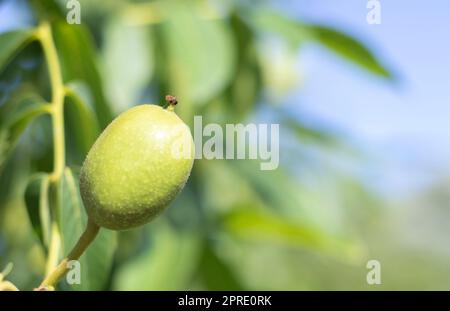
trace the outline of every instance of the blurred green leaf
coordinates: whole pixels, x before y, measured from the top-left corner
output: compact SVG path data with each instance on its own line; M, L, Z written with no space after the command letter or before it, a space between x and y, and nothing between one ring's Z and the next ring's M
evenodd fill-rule
M82 80L88 85L93 96L94 108L101 128L104 128L112 120L112 113L110 108L107 103L104 95L103 88L97 66L94 44L88 30L82 25L71 25L64 22L57 22L53 24L53 33L62 68L64 81Z
M199 265L199 272L203 285L205 285L207 290L242 290L244 289L238 280L235 274L226 262L219 256L216 253L212 247L209 243L205 243L201 257Z
M300 215L302 212L302 208L299 197L299 186L295 180L281 169L269 171L260 171L258 162L250 160L242 160L229 162L229 168L236 172L240 177L248 182L253 190L258 196L261 202L263 202L275 210L282 212L288 212L297 211Z
M0 34L0 73L1 73L6 64L12 59L14 55L18 53L21 49L31 42L35 38L32 30L17 30Z
M235 70L235 51L231 35L223 20L208 20L201 18L191 5L181 1L176 1L169 4L166 9L170 11L166 20L162 25L162 33L167 54L167 67L163 69L167 72L170 90L184 101L194 104L204 104L225 88Z
M100 133L99 126L94 111L88 103L92 101L89 90L83 83L69 83L66 89L66 101L64 107L65 129L66 138L67 160L69 164L74 164L81 165L81 164L90 148Z
M30 221L34 231L43 245L47 247L49 243L50 231L50 212L48 196L49 186L49 178L48 174L42 173L31 176L25 191L25 202Z
M115 290L179 290L185 288L192 277L197 266L200 247L200 239L194 234L186 232L176 232L169 224L158 221L152 223L151 237L153 244L148 248L138 257L123 265L117 273L114 285Z
M63 4L65 9L66 2L61 1L57 0L30 0L30 4L34 7L34 11L40 20L65 20L66 13L63 9Z
M279 123L284 127L288 128L299 140L302 144L308 143L312 143L318 145L330 147L342 147L344 143L332 130L328 129L324 129L317 126L308 125L302 122L291 115L287 112L282 112L278 111L280 118Z
M310 24L303 26L313 34L314 38L324 46L346 59L360 66L373 74L388 78L393 78L392 74L366 46L355 38L348 35L335 29L323 26Z
M137 104L140 94L148 83L153 74L154 67L153 40L151 29L147 27L131 26L123 24L123 21L116 17L112 17L106 24L104 29L103 63L105 87L109 100L112 104L116 113L119 113Z
M72 288L78 290L101 290L105 288L112 265L113 256L117 243L117 239L116 232L109 230L103 230L101 229L97 237L80 259L81 273L81 285L73 284ZM66 167L62 187L62 199L63 205L61 211L61 221L62 247L63 253L67 254L76 243L86 227L87 218L78 189L77 176L76 178L70 169Z
M236 209L225 217L224 224L226 231L238 237L245 239L256 240L274 243L281 243L288 246L299 247L303 247L352 262L357 262L361 261L364 254L363 250L358 242L334 236L325 232L311 228L280 216L276 214L249 208L243 209Z
M359 40L341 31L325 26L293 20L269 10L260 10L252 16L253 21L257 26L278 34L284 38L293 46L297 46L302 43L310 41L315 41L319 43L349 61L358 65L369 72L382 77L392 79L392 74L371 51L366 45Z
M255 104L262 88L262 83L261 70L258 61L258 56L256 42L256 37L252 30L241 18L238 14L233 14L230 18L230 23L237 47L237 68L232 79L232 81L226 93L228 102L226 104L235 120L242 120L248 115Z
M30 123L36 118L41 115L48 113L48 107L39 96L27 94L17 99L6 104L0 108L0 168L14 149L22 134Z
M201 196L196 201L201 201L205 208L205 213L213 215L226 213L235 206L244 202L253 202L257 201L258 197L254 192L256 192L248 178L242 176L238 170L230 169L230 166L224 161L219 161L197 160L195 164L197 178L196 185ZM192 204L200 204L196 202Z
M248 21L253 25L256 31L261 31L261 30L280 35L287 41L292 48L298 48L299 45L308 40L311 34L307 29L305 29L301 23L295 20L290 19L282 15L270 10L266 10L261 10L253 11Z
M238 174L240 178L246 180L251 187L256 197L253 201L243 200L241 205L262 206L278 214L296 221L309 228L313 228L318 231L333 232L342 235L348 235L349 231L339 218L342 193L336 191L335 176L338 172L333 172L315 157L309 160L305 158L299 159L299 155L294 155L292 161L296 168L301 170L301 174L286 171L286 168L294 166L284 166L272 171L259 171L258 161L237 161L229 162L231 168Z

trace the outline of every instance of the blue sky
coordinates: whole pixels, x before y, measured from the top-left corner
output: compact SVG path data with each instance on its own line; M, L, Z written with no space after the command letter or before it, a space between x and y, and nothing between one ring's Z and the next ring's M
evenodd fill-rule
M381 0L381 25L369 25L366 21L366 0L348 0L344 1L326 0L285 1L282 6L297 17L337 27L361 39L374 50L387 65L401 76L400 85L390 85L365 73L321 48L314 46L308 47L299 55L306 79L303 86L295 95L299 110L329 124L333 124L351 135L363 149L371 150L378 160L362 170L382 188L403 193L428 184L443 175L450 176L450 13L450 1L433 1Z

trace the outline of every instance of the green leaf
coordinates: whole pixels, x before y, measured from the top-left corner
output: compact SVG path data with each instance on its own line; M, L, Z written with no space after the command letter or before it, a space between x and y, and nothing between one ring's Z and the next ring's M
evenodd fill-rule
M49 243L50 231L51 231L50 222L49 191L49 175L44 173L40 173L30 177L29 181L26 188L24 197L29 218L34 231L43 245L47 247Z
M67 162L70 164L80 165L84 159L90 148L100 133L98 122L96 118L95 113L89 104L92 100L89 90L83 83L69 83L66 89L66 101L64 107L65 128L67 155Z
M71 285L74 290L101 290L105 288L112 265L113 256L117 243L117 237L115 231L101 229L97 237L80 259L81 273L81 284L75 284ZM69 168L65 168L64 174L62 196L61 220L62 248L64 254L68 254L80 237L86 226L87 218L78 189L77 179Z
M325 26L310 23L309 24L290 19L274 12L266 10L262 10L252 15L252 22L258 27L280 35L293 47L297 47L301 44L307 42L317 42L329 49L338 55L357 65L371 73L382 77L392 79L392 74L366 45L358 39L338 30Z
M323 26L309 24L311 25L304 25L305 28L310 31L315 39L324 46L337 54L374 74L387 78L393 78L392 73L385 67L381 63L371 51L361 42L357 39L335 29Z
M239 177L247 181L250 185L252 189L258 196L260 200L275 210L282 211L289 213L295 211L302 215L303 210L299 199L299 186L294 179L280 168L270 171L263 171L259 170L259 163L253 160L242 160L229 162L229 168L238 174Z
M122 21L115 16L109 20L104 29L104 41L102 57L105 87L109 100L113 105L115 112L119 113L138 103L139 97L144 88L149 82L154 70L153 39L152 33L149 27L134 26L124 25Z
M48 112L48 107L39 96L33 96L26 95L21 97L15 101L1 107L0 110L0 169L4 163L16 146L22 134L31 122L36 118Z
M224 220L224 224L226 231L240 238L271 243L280 243L288 246L297 247L303 247L342 259L355 262L359 261L363 258L364 252L360 244L353 240L337 237L319 230L299 224L291 220L275 214L253 208L237 209L227 215Z
M282 126L287 128L298 138L300 142L305 143L309 142L318 145L332 147L342 147L344 143L337 134L336 135L334 130L330 129L320 128L319 126L306 124L292 116L287 112L282 111L278 113L280 117L280 122L279 122Z
M32 30L17 30L0 34L0 74L2 70L14 56L16 54L24 47L31 42L35 38Z
M196 179L192 179L194 185L199 191L198 200L202 200L201 204L205 206L204 209L208 215L212 215L225 213L230 209L239 204L245 202L253 202L258 199L252 186L248 179L240 175L241 171L237 169L230 169L230 165L223 161L196 160L195 169ZM199 205L195 201L193 205ZM186 204L182 201L183 205Z
M330 230L334 232L344 232L346 231L342 224L334 218L329 210L327 212L327 206L333 207L337 204L332 196L323 195L325 192L331 190L321 183L321 179L330 180L334 176L328 168L323 176L323 165L315 158L308 162L300 160L302 164L303 174L299 175L290 174L284 166L272 171L259 171L259 161L245 160L227 162L230 169L237 173L239 178L245 180L250 186L256 198L253 202L255 201L279 214L301 221L304 225L326 231ZM299 159L294 157L293 164L298 163ZM241 202L245 204L252 201L251 200ZM312 183L309 177L313 178L314 182ZM311 168L314 172L308 172ZM309 173L313 174L308 177Z
M258 61L258 56L256 42L256 37L250 27L242 20L238 14L233 14L230 20L231 26L237 47L237 68L232 79L230 86L226 93L227 99L227 105L230 109L234 119L242 120L250 113L255 104L262 89L262 75Z
M167 57L167 68L162 68L167 71L170 90L182 100L194 104L204 104L224 89L230 80L235 69L235 50L230 32L223 20L207 20L199 16L197 12L192 5L180 1L170 3L165 10L171 11L167 17L167 21L162 24L162 35L165 45Z
M64 20L65 22L65 17L67 13L65 7L67 1L51 0L44 0L46 1L38 0L30 0L30 4L32 5L34 13L36 14L39 20Z
M302 24L298 21L290 19L284 16L273 11L267 10L258 10L253 12L248 20L253 27L258 31L264 30L268 32L277 34L284 38L289 45L294 48L298 48L298 46L310 38L310 32L304 28Z
M57 22L52 25L54 38L62 68L64 81L69 82L75 80L81 80L87 84L93 96L94 108L101 128L104 128L112 119L112 112L108 105L104 94L100 76L97 66L94 43L87 28L82 25L71 25L64 22Z
M204 247L201 259L199 265L199 271L200 277L207 290L242 290L244 289L238 280L235 274L229 266L215 251L207 242Z
M192 277L198 264L198 256L200 245L200 239L194 234L186 232L177 232L168 224L159 221L152 223L153 230L150 231L150 236L152 240L152 245L143 252L139 257L135 258L128 263L122 266L116 274L116 278L114 282L116 290L177 290L184 289Z

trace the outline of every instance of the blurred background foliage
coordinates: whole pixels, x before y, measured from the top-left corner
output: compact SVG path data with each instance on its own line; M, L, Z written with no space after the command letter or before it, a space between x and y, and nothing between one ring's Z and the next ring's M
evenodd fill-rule
M21 26L0 34L0 268L12 261L15 266L9 277L20 289L31 289L38 285L44 273L52 230L50 223L52 206L59 199L61 206L58 222L62 236L60 257L70 249L84 228L85 214L78 192L78 171L87 152L99 133L117 114L139 103L163 103L164 94L174 94L179 98L178 115L192 127L194 114L203 116L203 123L280 122L281 164L276 171L260 171L258 161L230 160L197 160L186 188L163 216L142 228L118 233L104 230L82 258L82 283L71 288L61 283L60 289L114 290L235 289L318 290L341 289L372 289L366 282L366 263L370 258L382 261L383 284L375 289L411 289L450 288L449 254L424 252L420 245L407 242L415 239L420 213L413 219L404 216L403 208L392 209L392 205L413 207L421 201L430 202L430 210L449 200L447 192L438 186L405 204L386 200L348 169L348 163L365 163L369 156L352 143L345 134L292 113L295 103L289 98L291 90L301 88L305 77L296 60L301 49L312 44L319 45L387 84L395 84L395 75L363 41L339 29L292 18L277 10L267 1L126 1L81 1L81 26L66 23L66 1L0 1L13 7ZM50 100L51 91L45 62L40 45L33 38L33 28L44 20L50 21L67 91L64 109L67 163L62 182L62 192L56 199L47 177L54 167L51 120L46 113L45 103ZM438 218L449 214L448 210L434 211Z

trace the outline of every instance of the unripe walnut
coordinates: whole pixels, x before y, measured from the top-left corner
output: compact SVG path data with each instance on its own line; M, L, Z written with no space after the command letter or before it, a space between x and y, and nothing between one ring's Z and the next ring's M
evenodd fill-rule
M169 108L165 109L155 105L142 105L134 107L121 114L103 131L90 150L82 167L80 177L80 189L84 205L90 219L101 227L117 230L123 230L142 225L150 221L168 206L184 186L190 174L194 159L194 144L189 128L173 111L173 106L177 101L172 97L168 99Z

